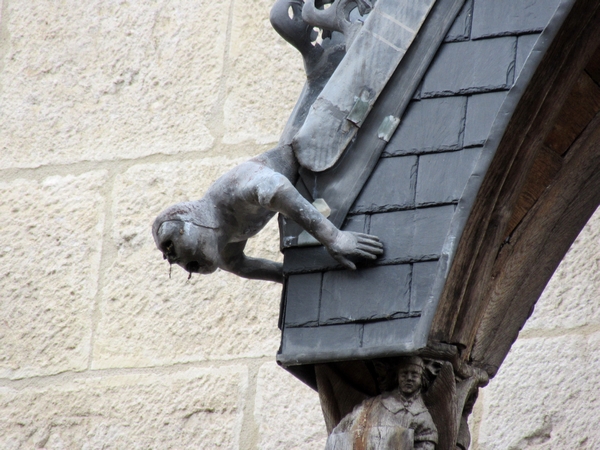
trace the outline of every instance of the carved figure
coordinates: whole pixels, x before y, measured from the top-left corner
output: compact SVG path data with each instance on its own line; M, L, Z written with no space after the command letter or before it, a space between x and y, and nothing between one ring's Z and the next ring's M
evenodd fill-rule
M377 450L410 450L414 449L423 450L434 450L438 439L438 435L436 427L421 395L424 373L424 363L420 357L405 357L400 362L397 373L398 379L398 386L395 390L364 401L349 414L334 428L327 441L326 450L352 450L356 449Z
M266 152L234 168L219 178L208 190L201 200L179 203L168 208L155 219L152 230L156 245L170 264L177 264L190 273L209 274L220 268L246 278L283 282L282 264L273 261L249 257L243 254L247 239L258 233L278 211L299 224L325 246L329 253L346 268L354 269L356 259L374 259L383 253L383 246L377 237L365 234L339 230L296 190L294 184L298 175L298 163L290 146L284 145Z

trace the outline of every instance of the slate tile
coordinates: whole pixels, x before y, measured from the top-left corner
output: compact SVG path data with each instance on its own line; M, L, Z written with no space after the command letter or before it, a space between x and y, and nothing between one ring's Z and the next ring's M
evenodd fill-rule
M282 352L283 354L328 352L351 349L357 349L360 347L362 330L362 324L343 324L318 327L286 328L284 329L282 341Z
M470 35L472 19L473 4L473 0L467 0L458 15L446 36L444 40L446 42L468 40Z
M414 102L409 105L396 132L385 149L384 155L403 155L461 148L461 131L463 127L465 112L466 97L458 96L423 100Z
M324 273L323 280L321 306L319 324L343 323L378 318L392 317L396 313L408 313L410 294L411 264L402 265L378 266L355 271L335 271Z
M481 148L473 148L457 151L423 155L419 157L418 179L416 197L416 205L420 206L454 202L458 201L470 176L481 153Z
M539 37L539 34L531 34L527 35L519 36L517 42L516 64L515 73L515 79L519 76L522 69L527 59Z
M411 210L374 214L371 218L370 233L378 236L384 245L384 254L381 260L386 261L402 262L431 260L439 258L444 241L448 232L451 219L454 212L454 205L446 205L444 206L433 207Z
M421 312L428 298L437 273L438 261L431 261L429 262L417 263L413 264L413 272L411 289L410 312Z
M507 95L508 91L501 91L499 92L487 93L470 96L467 103L467 112L464 137L464 147L483 145L488 137L493 123L499 111L501 106Z
M516 44L516 37L503 37L474 41L443 43L424 78L421 95L423 98L444 95L462 94L497 90L510 88L514 80L514 71Z
M400 209L414 206L417 169L417 156L407 156L403 157L385 158L380 159L375 169L351 209L351 213L364 212L378 212L393 209Z
M387 321L382 321L365 324L363 333L362 348L387 347L395 347L398 351L407 350L412 350L412 344L414 340L414 336L420 317L408 317L405 318Z
M284 273L288 274L290 273L311 272L340 267L340 265L327 251L321 244L317 246L297 247L284 248ZM363 233L368 231L366 227L366 215L355 215L347 218L342 227L343 230L359 232Z
M492 36L524 34L543 30L555 12L561 0L474 0L473 20L471 38L476 39Z
M308 325L316 325L318 321L322 273L315 273L313 274L301 274L289 276L286 285L286 304L285 323L286 327L290 327Z

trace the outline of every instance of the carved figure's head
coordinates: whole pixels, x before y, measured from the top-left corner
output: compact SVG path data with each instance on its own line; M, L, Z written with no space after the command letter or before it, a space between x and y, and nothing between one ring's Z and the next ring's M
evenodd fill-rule
M215 220L211 217L202 201L198 202L184 202L171 206L158 215L153 224L152 231L156 246L163 253L163 257L171 264L177 264L190 273L208 274L214 272L219 266L220 259L219 254L217 234L218 225Z
M413 356L411 357L403 358L400 362L398 368L398 381L399 389L404 395L409 396L414 394L421 389L423 383L424 363L421 357Z

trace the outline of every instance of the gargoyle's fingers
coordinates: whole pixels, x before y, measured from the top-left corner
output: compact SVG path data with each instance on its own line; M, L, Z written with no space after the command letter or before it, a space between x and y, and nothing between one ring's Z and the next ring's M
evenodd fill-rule
M383 254L383 250L384 251L382 246L374 246L369 244L365 244L359 243L357 246L358 249L364 251L377 255Z
M369 245L374 247L383 248L383 244L379 241L375 241L370 239L367 239L359 237L358 236L357 241L360 244Z
M377 236L368 234L355 232L354 235L358 237L358 238L362 238L379 242L379 238Z
M356 270L356 268L355 264L346 258L342 257L343 256L338 256L338 258L336 258L342 265L348 269L352 270Z
M363 258L370 259L376 259L377 257L378 256L372 252L374 251L367 250L363 250L359 248L357 248L356 252L355 250L355 255Z

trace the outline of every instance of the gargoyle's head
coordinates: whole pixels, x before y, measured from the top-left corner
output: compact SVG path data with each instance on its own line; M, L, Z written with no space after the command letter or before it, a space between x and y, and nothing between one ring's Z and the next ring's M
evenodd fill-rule
M172 206L160 213L154 222L152 229L154 239L157 247L170 264L177 264L190 273L208 274L214 272L219 266L220 259L219 255L217 235L216 231L218 227L211 218L207 217L200 202L184 202Z

